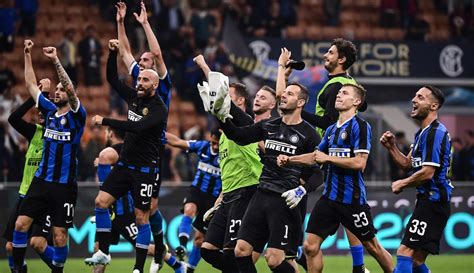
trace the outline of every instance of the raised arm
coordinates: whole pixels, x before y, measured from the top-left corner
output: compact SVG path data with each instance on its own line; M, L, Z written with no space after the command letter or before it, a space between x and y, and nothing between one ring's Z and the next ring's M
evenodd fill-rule
M32 63L31 55L31 51L34 44L31 40L25 40L24 43L24 56L25 68L24 73L25 79L25 83L27 90L32 98L37 102L38 96L39 96L40 90L37 85L36 78Z
M117 91L122 98L128 102L136 93L130 87L119 80L117 69L117 50L120 44L117 39L110 40L108 45L109 49L109 54L107 62L106 73L107 80L115 91Z
M173 134L166 132L166 136L167 144L168 144L174 147L179 148L183 150L187 150L189 149L189 145L187 141L184 140Z
M119 46L119 53L127 69L130 69L132 64L135 60L131 52L131 49L128 38L126 34L124 23L127 8L125 3L120 1L121 2L117 2L116 7L117 11L116 16L118 34Z
M231 119L226 119L226 123L219 122L222 129L227 137L232 140L241 145L246 145L260 141L264 139L264 133L262 127L262 122L260 122L250 125L242 127L238 127L233 123Z
M167 71L162 54L160 46L156 37L148 21L146 8L144 3L142 0L141 5L140 15L134 14L136 19L142 26L144 30L147 40L150 51L156 59L156 66L157 72L160 78L162 78L166 76Z
M408 170L410 169L412 165L411 158L411 150L408 155L404 155L398 148L395 141L395 137L392 132L388 131L387 131L381 136L380 140L381 144L387 149L397 166L404 170Z
M196 56L193 60L201 69L203 72L207 80L209 80L209 72L211 71L204 58L203 55L199 54L201 55Z
M70 105L72 110L76 112L79 106L79 101L73 86L72 82L69 77L65 70L61 64L56 52L56 47L44 47L42 52L53 62L61 84L67 93L69 105Z
M287 84L287 76L289 76L286 66L286 65L290 60L291 55L291 51L288 51L288 49L282 47L280 56L278 60L278 70L277 74L276 91L276 96L278 100L283 93L286 88Z

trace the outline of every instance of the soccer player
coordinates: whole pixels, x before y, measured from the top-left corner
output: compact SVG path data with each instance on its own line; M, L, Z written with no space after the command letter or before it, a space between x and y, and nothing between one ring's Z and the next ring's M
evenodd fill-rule
M436 87L427 85L419 89L412 100L412 106L411 117L420 123L420 130L416 133L414 145L408 155L402 154L396 145L393 133L387 131L381 136L380 141L400 168L413 171L412 175L404 179L398 180L392 183L392 190L396 195L409 187L416 187L417 193L417 200L415 209L407 225L403 239L397 253L397 264L394 273L429 273L430 271L425 263L428 254L439 254L439 243L450 214L450 200L453 187L448 176L451 159L451 145L450 136L445 126L438 121L438 112L445 100L442 91Z
M7 253L10 268L13 272L12 242L14 229L20 207L33 179L35 173L38 167L42 157L43 147L43 136L45 120L41 113L38 114L38 123L31 123L21 119L35 104L34 98L30 98L9 115L8 121L12 127L28 140L29 144L25 157L25 162L22 181L18 192L19 198L15 209L11 214L9 219L3 236L7 241L5 248ZM30 235L30 244L51 269L53 255L54 251L52 247L47 245L51 225L50 216L45 215L40 223L36 221L33 224L32 231ZM46 78L41 80L38 88L48 95L50 88L50 80ZM25 262L23 270L27 271Z
M145 69L151 69L156 71L159 76L159 84L154 95L161 97L165 105L169 109L171 97L171 79L166 67L159 43L148 21L147 12L146 7L142 1L140 5L140 14L134 13L136 20L142 26L145 33L150 51L142 53L139 61L137 62L132 54L129 42L126 34L124 22L127 9L125 2L119 1L116 5L117 10L116 15L119 45L119 53L133 80L132 85L135 88L139 72ZM158 180L153 190L151 203L150 220L153 236L156 247L156 252L151 264L152 272L154 273L158 272L159 264L162 264L162 258L165 251L163 240L163 234L154 228L160 226L161 217L157 212L159 188L161 187L162 176L158 174ZM163 154L166 142L165 137L167 117L165 123L161 137L160 149ZM159 168L163 168L163 158L159 158Z
M116 200L111 207L111 224L112 222L110 244L115 245L119 243L120 235L133 245L135 245L138 232L133 207L133 198L130 190L126 195ZM102 185L111 170L117 163L122 149L125 133L124 131L107 127L106 130L106 139L109 147L107 147L100 152L99 156L96 160L98 170L97 172L100 185ZM165 260L175 271L175 273L186 273L186 265L178 261L168 253L166 253ZM106 265L95 264L94 267L94 272L104 272ZM148 248L148 255L154 255L155 245L150 244ZM99 244L96 240L94 247L94 251L97 252L99 248ZM158 229L161 231L161 225Z
M149 220L150 205L153 189L159 170L159 160L161 156L160 137L166 121L167 109L160 97L154 95L159 83L159 77L155 70L147 69L140 71L136 88L131 88L118 79L116 57L117 59L118 41L112 39L109 43L110 51L107 66L107 79L112 86L127 103L129 108L127 121L123 121L107 118L97 115L93 117L91 125L105 125L118 129L126 131L123 147L117 165L106 179L96 199L96 220L97 234L100 250L94 254L92 258L85 259L87 263L98 264L105 264L110 263L109 249L110 239L111 223L108 209L114 201L123 196L129 191L133 192L134 209L138 231L135 248L137 253L133 273L142 273L151 236Z
M371 129L369 124L357 116L357 110L363 103L365 99L365 91L361 85L344 84L336 98L335 107L339 112L338 122L327 128L319 147L319 151L299 156L289 156L281 155L278 159L280 165L294 164L296 165L326 164L328 169L325 179L325 186L322 197L318 200L311 213L307 228L307 236L304 246L307 257L308 269L310 273L322 272L323 266L321 245L326 238L336 232L340 223L360 240L371 255L375 257L385 273L393 272L393 265L390 254L379 244L376 238L369 207L367 201L363 175L371 145Z
M186 141L170 133L166 133L167 144L189 152L197 153L199 160L195 177L183 202L184 206L184 214L178 229L178 235L180 244L176 250L176 254L181 253L185 253L186 246L191 232L191 224L196 229L193 248L188 260L189 267L192 272L195 269L201 257L200 250L207 226L202 217L206 211L213 207L215 202L221 191L222 182L220 177L221 173L219 163L219 140L221 132L216 128L211 131L210 141L195 141L197 140Z
M243 216L250 200L255 192L262 167L258 153L258 143L253 143L248 145L242 146L227 138L226 134L221 134L219 142L219 154L222 184L222 200L210 222L201 248L201 252L203 259L216 268L226 273L230 273L234 272L237 266L235 259L234 250L237 240L237 234L240 228ZM229 94L234 104L245 113L248 97L248 92L245 85L238 83L231 83L229 86ZM210 71L202 55L195 58L195 62L203 71L208 79ZM249 125L253 123L252 117L244 121L239 126ZM259 256L255 255L255 260Z
M277 155L283 152L290 155L307 153L313 151L319 139L313 128L301 119L301 112L308 98L308 93L305 87L297 83L290 83L283 94L279 103L279 108L283 117L263 121L244 127L236 127L231 120L227 119L221 126L227 136L238 143L243 145L263 140L265 141L265 153L263 157L264 168L260 177L259 188L251 200L245 213L239 233L235 253L240 272L256 272L252 257L252 250L261 253L267 241L268 245L265 257L270 268L275 272L294 272L292 265L285 260L285 254L291 246L290 242L300 238L293 238L301 227L302 221L299 209L293 210L292 208L297 207L297 201L291 209L282 196L299 188L302 167L294 166L287 168L278 168L276 160Z
M355 46L351 41L342 38L338 38L333 40L330 47L324 56L324 66L328 73L329 79L318 93L316 104L315 115L304 111L302 113L302 117L311 124L316 127L318 133L323 136L326 129L337 121L339 114L335 107L335 103L336 97L342 85L348 83L353 84L357 84L354 78L349 75L347 71L357 59L357 50ZM365 272L363 256L363 247L361 242L350 231L346 229L346 233L349 241L353 262L353 273L361 273ZM283 48L282 55L283 59L279 59L279 64L278 73L283 73L291 56L291 52ZM277 96L279 96L286 85L277 82ZM357 111L365 111L367 107L365 100L362 105Z
M45 118L45 126L43 140L43 154L42 159L20 209L13 236L13 248L14 272L22 272L22 268L26 249L27 233L34 220L48 212L51 217L51 224L53 228L54 250L52 262L52 272L62 272L67 257L68 249L67 243L68 237L67 229L73 226L74 209L77 196L77 154L86 119L86 112L80 103L70 79L61 64L56 54L56 49L52 47L43 48L43 53L54 63L60 82L57 86L54 95L54 103L43 96L36 84L36 79L31 60L31 50L34 43L30 40L25 40L24 54L25 58L25 81L27 89Z

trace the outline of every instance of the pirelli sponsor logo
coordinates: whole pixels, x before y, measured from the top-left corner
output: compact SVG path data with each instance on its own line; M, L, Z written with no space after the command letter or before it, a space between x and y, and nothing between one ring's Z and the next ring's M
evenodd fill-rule
M141 120L144 117L142 116L137 114L130 110L128 112L128 120L136 122L137 121Z
M44 133L44 137L49 139L61 141L71 141L71 132L61 132L50 129L46 129Z
M297 146L273 140L271 140L267 139L265 142L265 149L269 149L282 152L293 155L296 153Z
M343 158L347 158L351 157L351 149L349 148L329 148L329 154L330 156L334 156Z
M209 164L203 162L199 162L198 165L198 169L204 172L209 173L213 175L221 175L221 173L220 168L218 168Z

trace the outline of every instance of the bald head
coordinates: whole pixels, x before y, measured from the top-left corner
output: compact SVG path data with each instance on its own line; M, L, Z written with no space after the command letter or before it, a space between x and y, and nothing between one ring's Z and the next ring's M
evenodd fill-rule
M138 75L136 88L139 97L142 96L150 96L154 95L154 93L159 83L159 77L156 71L155 71L151 69L145 69L141 71L140 71L139 75Z

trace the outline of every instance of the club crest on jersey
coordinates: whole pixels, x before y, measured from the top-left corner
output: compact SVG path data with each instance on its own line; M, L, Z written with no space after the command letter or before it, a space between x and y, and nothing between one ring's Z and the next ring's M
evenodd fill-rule
M285 153L294 155L296 152L297 147L289 144L273 140L271 140L267 139L266 141L265 139L265 148L277 151L280 151Z
M149 112L149 109L145 107L142 111L142 114L146 116Z
M64 125L68 122L67 121L65 117L63 117L60 121L61 125L65 126Z
M296 134L291 136L290 137L290 141L293 143L297 143L299 140L298 134L297 136Z
M342 131L340 135L340 137L342 140L346 140L347 136L347 132L346 131Z

